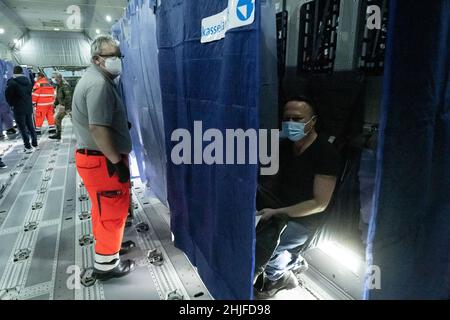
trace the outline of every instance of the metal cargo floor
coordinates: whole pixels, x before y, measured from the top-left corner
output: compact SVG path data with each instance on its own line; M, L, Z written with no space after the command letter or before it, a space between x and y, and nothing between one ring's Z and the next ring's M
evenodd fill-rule
M63 139L59 142L49 140L47 132L42 135L39 142L40 147L31 154L24 154L23 145L19 135L7 140L0 141L0 155L9 168L0 170L0 299L90 300L139 299L185 299L202 300L212 298L193 267L182 252L173 246L169 225L170 218L168 209L157 200L144 196L145 186L136 180L133 187L133 201L135 205L135 217L133 225L125 230L124 241L133 240L137 245L126 257L136 260L136 270L126 277L111 280L88 287L81 285L78 280L83 270L93 267L93 250L91 224L89 217L90 203L76 170L74 162L74 154L75 142L70 121L65 120ZM146 255L150 249L158 249L162 254L164 263L160 266L150 263ZM149 225L146 232L141 223Z

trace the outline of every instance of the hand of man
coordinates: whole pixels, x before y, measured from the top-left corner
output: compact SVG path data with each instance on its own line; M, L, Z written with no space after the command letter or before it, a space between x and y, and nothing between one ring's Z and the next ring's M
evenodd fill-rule
M276 209L266 208L261 210L255 215L260 216L261 216L261 220L269 220L270 218L278 213L278 210Z
M108 171L110 177L114 175L114 173L117 173L119 180L119 182L124 183L129 182L130 180L130 171L128 166L121 160L117 163L113 164L109 159L107 159L107 163Z

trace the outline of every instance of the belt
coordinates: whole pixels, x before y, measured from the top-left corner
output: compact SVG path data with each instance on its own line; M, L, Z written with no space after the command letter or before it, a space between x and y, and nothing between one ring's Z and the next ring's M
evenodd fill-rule
M103 156L103 153L99 151L95 150L83 149L79 149L78 148L77 153L79 153L87 155L99 156Z

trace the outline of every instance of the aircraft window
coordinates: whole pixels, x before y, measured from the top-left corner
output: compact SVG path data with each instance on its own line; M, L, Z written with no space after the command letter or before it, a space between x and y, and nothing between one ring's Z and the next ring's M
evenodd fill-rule
M330 73L333 69L336 51L337 33L339 18L339 14L340 0L316 0L311 2L306 3L300 7L300 17L298 63L298 73Z
M359 69L369 75L382 75L384 68L384 62L386 47L388 16L388 0L364 0L361 7L361 16L365 16L365 19L361 19L361 24L359 30L361 30L360 40L360 46Z

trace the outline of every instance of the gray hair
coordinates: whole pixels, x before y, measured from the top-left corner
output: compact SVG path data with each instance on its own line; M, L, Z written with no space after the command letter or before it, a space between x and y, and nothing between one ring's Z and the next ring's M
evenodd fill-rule
M112 45L118 47L119 45L117 41L112 37L107 35L101 35L95 39L91 45L91 57L97 56L101 54L102 48L106 45Z

